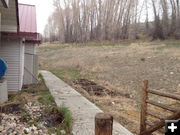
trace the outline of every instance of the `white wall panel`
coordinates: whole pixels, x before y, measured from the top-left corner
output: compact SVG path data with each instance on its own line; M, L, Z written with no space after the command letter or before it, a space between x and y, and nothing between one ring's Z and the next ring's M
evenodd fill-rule
M21 68L23 63L23 55L20 53L23 53L23 47L21 43L21 39L19 38L5 38L3 37L1 41L0 52L0 57L4 59L7 63L8 65L8 69L6 74L7 82L8 91L11 92L17 92L21 90L22 84L22 72L23 72Z

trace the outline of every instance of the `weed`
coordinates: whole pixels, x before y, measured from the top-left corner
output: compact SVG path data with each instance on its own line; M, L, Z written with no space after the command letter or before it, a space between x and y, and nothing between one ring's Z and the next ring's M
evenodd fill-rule
M98 107L100 107L100 104L96 103L94 104Z
M49 130L49 132L54 133L56 131L57 134L59 135L61 134L61 130L65 129L64 130L67 132L65 133L69 133L71 132L71 128L72 118L70 112L67 107L66 108L63 104L62 106L58 107L57 106L51 107L47 110L46 109L47 113L51 113L52 110L58 110L58 112L62 113L62 114L64 118L63 122L55 128L54 127L50 127Z
M33 94L37 92L35 89L25 89L27 90L23 90L22 92L33 93Z
M22 107L21 114L21 121L23 122L27 122L28 123L31 119L30 115L26 108L24 107Z
M69 110L67 110L69 109L64 106L63 106L59 108L60 112L61 110L65 118L64 122L66 130L68 133L71 131L71 126L72 118Z
M49 94L38 98L38 101L44 105L46 105L54 103L54 98Z

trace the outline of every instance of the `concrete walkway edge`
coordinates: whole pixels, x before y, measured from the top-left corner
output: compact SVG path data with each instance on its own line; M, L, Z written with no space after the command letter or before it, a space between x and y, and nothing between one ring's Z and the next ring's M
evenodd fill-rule
M63 81L48 71L41 70L40 72L44 79L47 87L48 87L51 93L54 98L57 105L60 106L64 105L65 106L70 110L73 118L73 124L72 131L73 135L94 135L95 133L94 134L95 122L94 124L95 115L100 112L104 112L96 106L67 84ZM113 135L133 135L133 134L121 125L115 121L113 123Z

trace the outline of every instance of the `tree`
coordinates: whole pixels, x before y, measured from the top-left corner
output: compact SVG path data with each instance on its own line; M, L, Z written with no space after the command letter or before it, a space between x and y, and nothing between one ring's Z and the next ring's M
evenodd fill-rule
M53 14L49 18L47 26L45 28L44 37L48 37L50 41L58 40L63 43L80 42L86 42L96 40L108 40L112 41L117 40L136 39L144 24L144 30L147 35L152 35L153 39L164 39L170 37L168 36L180 37L180 4L179 0L124 0L54 0L54 4L55 10ZM152 10L154 14L154 19L151 23L149 20L149 10ZM146 18L144 22L142 22L142 17ZM144 17L141 13L145 12Z

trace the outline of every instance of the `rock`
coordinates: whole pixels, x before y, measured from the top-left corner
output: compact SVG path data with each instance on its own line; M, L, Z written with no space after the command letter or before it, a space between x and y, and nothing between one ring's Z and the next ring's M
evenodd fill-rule
M15 131L13 134L14 135L19 135L19 133Z
M3 114L5 113L0 114L0 135L23 135L27 134L32 135L30 134L37 135L48 135L48 130L46 126L48 123L48 122L45 118L43 111L43 109L46 107L41 105L42 104L28 102L24 107L25 107L25 111L28 112L28 118L33 121L39 119L41 119L37 122L39 122L38 126L33 125L30 127L26 121L24 121L23 122L22 117L20 113L7 114ZM63 135L65 131L62 130Z
M175 72L170 72L171 75L175 74L173 73Z
M36 127L33 125L32 124L31 131L33 131L33 132L37 130L37 127Z
M1 132L2 135L6 135L6 131L5 130Z
M30 132L28 128L24 128L24 132L25 134L29 134L29 132Z
M38 131L34 131L34 134L37 135L38 135Z
M16 123L12 123L11 126L12 124L12 128L16 128Z
M6 133L7 133L7 135L11 134L15 131L11 128L9 128Z
M32 102L29 102L28 105L29 106L31 107L32 106Z
M0 126L0 131L1 133L4 129L4 127L2 126Z
M113 106L115 103L116 102L112 102Z
M42 130L39 130L38 132L39 134L43 133Z
M60 130L61 134L65 135L66 134L65 130L61 130L61 132Z
M16 127L16 123L8 123L7 126L9 128L15 128Z
M15 117L12 116L10 119L13 121L15 120Z

